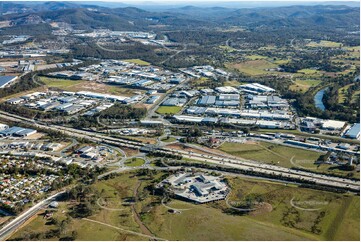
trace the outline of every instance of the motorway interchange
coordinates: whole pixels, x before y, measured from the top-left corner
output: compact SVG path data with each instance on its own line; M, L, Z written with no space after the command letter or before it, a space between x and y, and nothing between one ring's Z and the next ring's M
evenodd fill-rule
M268 165L242 159L230 156L226 157L219 155L207 155L195 152L190 152L162 147L152 147L152 151L170 155L180 155L185 158L202 161L210 163L238 169L258 173L261 177L263 175L268 176L270 175L283 177L287 179L294 179L300 182L314 183L319 185L328 186L359 192L360 186L360 182L354 180L326 175L318 174L311 172L301 171L272 165ZM93 132L64 127L63 126L42 124L33 120L25 118L2 111L0 113L0 117L8 120L20 122L28 124L44 130L60 131L69 136L77 138L81 138L95 142L111 145L119 147L124 147L134 149L139 149L146 146L146 144L139 142L131 141L119 138L115 138Z
M187 151L179 149L172 149L162 146L160 141L157 145L150 146L142 142L130 141L125 139L110 137L104 134L88 131L74 129L57 125L49 125L30 119L15 115L0 110L0 118L10 121L19 122L23 124L29 125L37 129L62 132L65 135L77 139L82 139L117 148L127 148L139 150L147 150L166 155L175 155L192 160L199 161L227 168L232 168L246 172L251 173L261 179L276 180L281 181L286 179L286 183L309 184L314 184L327 187L338 188L358 193L360 189L360 182L355 180L314 173L309 171L303 171L281 167L273 165L264 164L254 161L243 159L229 155L224 155L213 152L209 152L205 154L206 150L200 149L202 152L191 151ZM45 207L58 196L65 192L61 191L41 201L37 204L14 219L0 230L0 240L5 240L25 222L39 211ZM139 168L144 169L177 170L181 168L180 166L176 167L166 167L156 168L149 166L149 162L146 158L147 163ZM113 170L99 176L99 179L111 173L135 169L130 167L120 166L119 169Z

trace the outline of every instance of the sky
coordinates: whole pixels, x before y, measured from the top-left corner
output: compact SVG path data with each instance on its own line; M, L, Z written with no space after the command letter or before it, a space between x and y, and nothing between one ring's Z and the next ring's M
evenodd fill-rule
M92 1L105 2L118 2L131 3L138 2L136 3L143 2L166 3L179 3L206 2L253 2L258 1L265 2L263 1L272 2L284 2L282 1L289 2L329 2L333 1L342 2L352 1L357 2L357 0L5 0L8 1L23 1L27 2L38 1L45 1L43 2L50 1L54 1L67 2L65 1L73 2L80 1L78 2L84 1L88 2Z

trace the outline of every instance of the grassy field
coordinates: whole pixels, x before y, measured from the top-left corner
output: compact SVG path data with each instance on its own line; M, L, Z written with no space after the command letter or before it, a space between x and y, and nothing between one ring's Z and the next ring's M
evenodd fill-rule
M268 58L267 56L257 55L256 54L254 55L245 56L245 58L252 60L269 59Z
M127 166L130 167L136 167L141 166L145 163L144 159L138 158L132 158L127 160L123 163Z
M349 240L356 241L360 240L360 230L355 230L351 228L360 227L360 197L353 197L345 201L344 204L343 209L339 212L340 216L339 216L341 220L337 221L336 228L329 228L329 237L335 240Z
M360 178L360 173L355 170L351 172L338 169L337 165L330 165L326 164L320 165L313 164L319 157L322 153L317 152L309 150L302 149L281 145L273 144L268 142L264 142L256 141L258 142L245 143L243 144L231 143L225 142L219 149L225 152L245 159L254 160L269 164L272 164L288 168L295 167L306 169L317 172L321 172L327 174L345 176L349 173L356 178Z
M122 60L124 61L136 64L143 66L147 66L151 64L150 63L142 60L140 59L125 59L127 60Z
M137 186L138 179L131 174L127 173L110 180L102 181L92 185L97 189L101 196L102 200L101 205L103 206L88 218L118 227L137 232L141 232L136 222L134 221L130 207L122 204L124 200L132 197L133 191ZM61 236L65 238L70 235L71 235L72 231L76 231L76 240L93 240L97 241L112 240L144 240L144 237L135 236L119 230L102 225L97 224L77 218L70 218L70 223L66 226L65 230ZM57 227L54 225L49 225L47 220L40 214L27 225L16 232L10 239L22 238L31 232L43 233ZM72 202L61 202L58 210L52 216L61 222L67 215L66 214L71 211ZM46 239L49 240L59 240L55 238ZM115 209L117 210L110 210L106 208Z
M320 80L310 79L303 80L299 79L296 79L294 83L289 88L290 90L295 91L301 92L304 93L311 87L316 86L322 82Z
M350 57L357 58L358 61L360 57L360 46L355 46L353 47L349 47L345 48L350 52L348 53L352 56Z
M338 103L342 104L345 100L346 96L344 95L346 94L348 89L352 86L356 84L354 83L350 83L352 84L349 84L339 89L338 90Z
M221 45L218 47L225 51L230 53L231 52L237 51L236 50L236 49L229 46L223 45Z
M125 88L115 85L107 85L102 83L98 83L93 81L71 80L54 78L44 77L40 77L41 81L45 83L48 87L57 88L67 91L89 91L110 94L115 95L130 96L134 95L138 92L144 93L144 90Z
M288 59L277 59L273 61L272 62L278 65L285 64L289 63L291 61Z
M126 88L118 86L108 85L104 85L105 91L110 94L117 95L131 96L136 94L137 93L143 93L146 91L138 89Z
M211 80L206 77L200 77L200 78L193 80L192 79L192 84L197 87L200 87L207 86L207 83Z
M264 201L272 206L272 211L260 211L256 213L252 213L248 215L238 216L228 212L224 201L202 205L193 205L183 201L173 200L166 205L175 208L190 209L174 215L167 212L167 209L161 206L156 206L147 214L143 216L143 222L155 233L160 237L172 240L262 240L266 241L277 240L317 240L334 239L326 232L341 226L347 226L344 221L335 225L330 223L336 215L348 212L348 208L343 207L343 203L349 199L357 201L358 197L340 195L331 193L299 188L291 185L286 186L282 184L249 179L233 178L228 178L232 191L230 198L231 201L241 201L248 195L260 195ZM304 211L295 209L291 206L290 202L293 197L300 204L310 202L309 204L315 203L319 205L308 205L309 208L320 208L320 211ZM350 219L349 223L353 225L348 232L351 234L345 236L348 238L357 238L359 219L355 216ZM319 230L318 234L312 232L312 227L315 225ZM323 211L326 215L317 222L318 218ZM359 212L359 207L355 206L353 212ZM144 201L145 205L151 201Z
M99 192L102 199L101 206L89 219L127 230L144 233L134 219L134 215L131 208L123 203L126 199L133 198L134 190L138 190L138 199L135 205L136 212L140 215L141 223L149 229L153 235L168 240L262 240L266 241L277 240L359 240L359 197L301 188L291 185L255 179L236 177L227 177L228 183L232 190L229 199L234 202L243 202L249 197L259 196L272 209L260 209L249 214L237 215L227 208L225 201L220 201L201 205L197 205L183 201L172 199L166 206L178 209L187 209L177 214L170 213L167 208L160 203L162 196L150 194L147 187L158 182L168 176L166 173L159 172L151 177L137 175L133 172L123 174L108 180L101 180L92 185ZM76 240L143 240L147 238L136 235L131 235L124 231L104 225L97 224L81 219L71 218L63 233L59 238L64 238L76 230ZM15 233L10 239L27 239L27 233L31 232L36 233L45 232L57 227L50 224L40 215ZM70 209L71 202L60 202L60 208L54 212L54 217L59 221L65 220ZM290 202L293 198L299 207L316 208L320 210L310 212L293 208ZM51 238L50 240L57 240L58 238ZM318 230L313 232L312 227ZM324 216L320 216L324 211Z
M316 166L312 164L318 159L321 153L291 147L279 145L271 143L265 142L260 142L250 142L242 144L225 142L219 149L227 153L240 157L247 159L259 161L270 164L273 164L285 167L293 167L298 162L302 162L302 166L307 165L312 167L316 169ZM292 163L291 161L291 157L294 157Z
M337 136L333 136L318 134L314 134L303 132L296 130L292 130L274 129L260 129L255 133L288 133L293 134L304 137L317 137L323 139L327 139L331 140L335 142L345 142L355 144L359 144L359 141L351 139L347 139Z
M310 69L302 69L297 71L298 73L307 74L317 74L320 72L318 70Z
M323 47L334 48L341 47L342 45L341 43L330 41L326 41L322 40L318 42L313 41L307 44L306 46L311 47Z
M273 50L279 48L273 45L266 45L268 46L263 46L258 49L259 50Z
M352 95L352 98L351 102L354 103L358 101L360 96L360 90L357 90L359 91L355 91Z
M227 80L229 81L225 81L224 86L230 86L237 87L241 85L242 84L244 84L236 80Z
M238 178L228 179L233 190L229 200L236 201L241 201L248 195L252 195L256 194L261 196L264 202L271 204L273 208L272 212L255 215L251 218L263 223L270 223L276 226L298 229L306 234L311 233L309 240L313 235L315 240L335 240L342 238L342 240L351 240L359 238L359 229L352 229L346 232L342 229L348 225L353 226L358 228L360 222L359 217L360 208L358 203L359 197L351 195L343 195L309 189L303 189L293 186L286 186L271 182L247 181ZM292 198L294 204L301 208L318 209L314 211L306 211L292 207L291 202ZM313 226L319 230L318 233L312 233ZM352 216L351 213L358 214Z
M172 137L167 137L169 138L166 137L160 140L163 142L173 142L177 140L176 138Z
M226 64L226 67L231 69L235 69L248 75L254 76L257 75L261 75L266 74L271 72L269 72L264 69L276 68L278 65L272 63L267 61L267 60L262 59L260 60L252 60L239 63L230 63Z
M73 86L75 86L79 84L83 84L87 81L78 80L74 80L64 79L55 78L43 77L44 76L40 77L40 80L49 87L53 87L63 89L67 89Z
M176 106L161 106L155 111L159 114L175 114L179 112L180 110L181 112L182 107Z

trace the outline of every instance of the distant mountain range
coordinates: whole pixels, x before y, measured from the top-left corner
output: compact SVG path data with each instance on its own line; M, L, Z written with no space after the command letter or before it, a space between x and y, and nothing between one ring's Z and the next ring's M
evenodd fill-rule
M79 29L108 28L115 30L145 30L154 25L163 25L193 28L222 25L222 26L233 25L237 25L253 27L263 26L278 27L314 26L337 27L359 26L360 18L360 12L359 7L353 7L345 5L297 5L277 7L247 8L206 7L188 6L166 9L162 11L147 11L143 9L132 7L109 8L104 6L100 6L94 2L33 2L0 2L0 20L8 20L12 22L12 25L18 25L33 24L26 19L37 20L33 23L45 23L51 21L59 21L68 23Z

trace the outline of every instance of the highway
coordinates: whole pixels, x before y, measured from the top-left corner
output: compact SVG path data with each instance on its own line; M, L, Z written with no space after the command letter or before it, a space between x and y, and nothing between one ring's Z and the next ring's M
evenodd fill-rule
M207 155L198 153L161 147L155 147L153 151L171 155L180 155L186 158L195 160L204 161L209 163L231 167L243 170L256 172L261 175L264 174L268 176L273 175L288 178L292 178L302 182L313 182L320 185L336 187L350 190L358 192L360 189L360 182L349 179L313 173L314 172L302 171L281 167L273 165L269 165L256 162L249 161L235 157L225 157L221 155L211 154ZM30 119L25 118L2 111L0 111L0 117L4 119L30 124L36 127L56 131L60 131L69 136L86 139L95 142L109 144L115 146L125 147L135 149L139 149L147 145L146 144L138 142L126 140L121 138L114 138L106 135L93 132L74 129L56 125L45 125Z
M41 201L31 208L20 215L2 228L0 230L0 241L4 241L5 240L13 233L24 223L38 212L45 206L46 206L51 202L58 196L64 193L66 191L61 191Z

